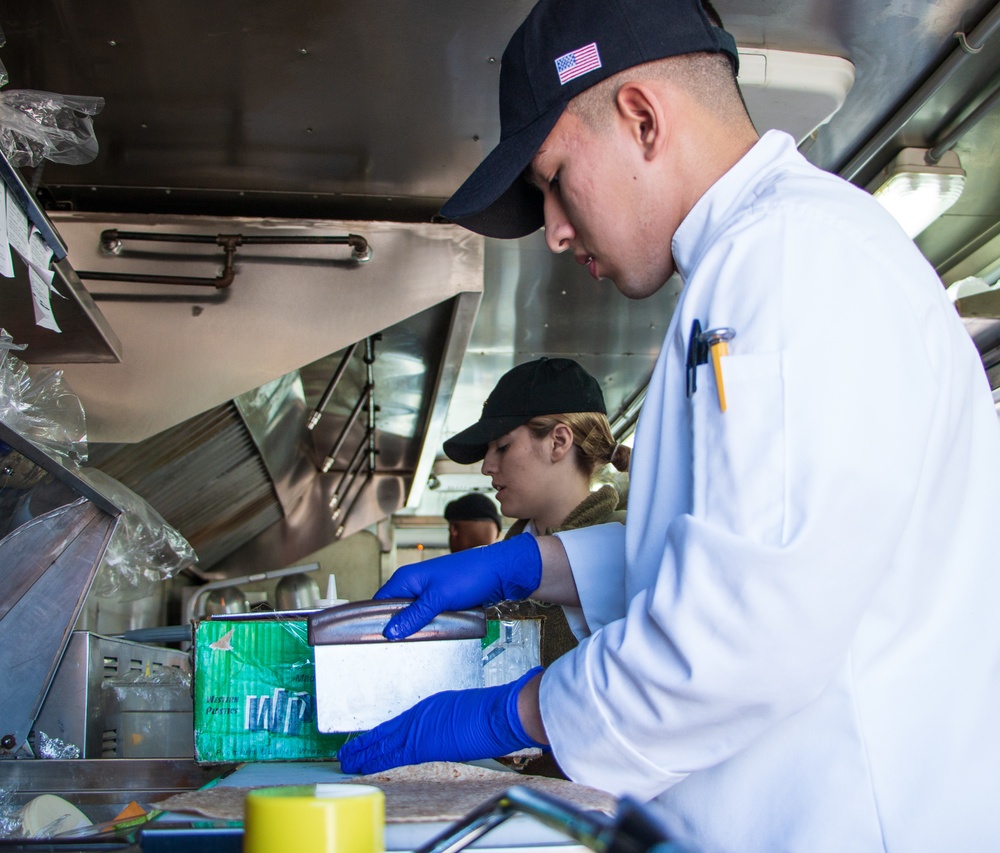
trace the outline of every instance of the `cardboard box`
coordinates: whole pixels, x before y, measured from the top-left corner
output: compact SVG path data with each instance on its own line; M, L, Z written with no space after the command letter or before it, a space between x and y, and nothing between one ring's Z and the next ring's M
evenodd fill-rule
M217 763L332 759L349 734L323 734L316 729L315 667L313 649L308 643L308 623L304 617L288 619L204 620L195 627L194 728L195 759L200 763ZM484 685L508 683L539 663L540 626L537 620L489 620L483 641Z
M322 734L316 730L314 661L313 650L307 641L307 620L297 619L232 621L228 620L204 620L197 625L195 635L194 698L195 758L199 763L282 760L333 759L339 746L348 738L346 734Z

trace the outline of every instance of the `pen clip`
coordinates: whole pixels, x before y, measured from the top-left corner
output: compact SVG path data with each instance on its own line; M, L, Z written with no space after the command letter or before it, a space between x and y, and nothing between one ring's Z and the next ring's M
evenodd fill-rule
M696 319L692 323L688 346L686 365L686 395L689 399L697 389L697 379L696 370L699 365L708 363L708 347L703 340L700 321Z
M701 344L704 346L707 360L707 352L715 345L732 340L736 334L735 329L728 327L719 327L707 330L699 335Z

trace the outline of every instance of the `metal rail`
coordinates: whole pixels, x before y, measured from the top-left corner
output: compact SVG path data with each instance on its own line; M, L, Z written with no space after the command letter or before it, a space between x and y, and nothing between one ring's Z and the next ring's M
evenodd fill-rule
M942 136L926 154L925 159L928 164L934 165L938 163L947 151L951 150L965 134L970 130L1000 103L1000 85L996 85L993 89L967 117L961 121L950 131Z
M355 234L327 236L272 236L232 234L208 235L151 232L120 231L116 229L107 229L101 233L101 250L106 254L121 255L124 240L219 245L224 251L224 263L222 272L215 278L202 277L76 270L80 280L90 280L192 286L209 286L220 290L229 287L236 278L235 260L237 247L252 245L351 245L351 259L359 263L365 263L372 258L372 249L366 238Z
M638 804L628 798L622 799L615 817L580 809L555 797L521 786L514 786L478 807L418 849L414 853L454 853L465 848L508 819L519 813L525 814L600 853L668 853L675 850L662 830Z
M945 60L864 146L844 165L837 172L842 178L853 182L859 175L882 151L931 98L968 62L1000 27L1000 4L996 4L965 39L965 45L957 47Z
M331 520L340 521L335 534L338 540L345 531L346 522L358 500L375 477L377 449L375 424L378 407L375 402L375 344L382 336L378 334L365 338L366 381L358 398L342 427L332 447L319 467L323 474L330 472L348 437L364 410L368 414L365 432L344 469L329 500ZM349 348L343 357L331 381L311 416L307 426L311 430L319 420L360 341ZM355 485L363 473L365 477L355 491Z
M348 479L342 495L337 498L342 503L333 510L332 519L337 520L343 508L343 521L339 524L335 534L337 540L343 536L347 520L361 496L374 479L377 450L375 436L375 418L378 408L375 403L374 384L375 342L381 335L374 335L366 339L366 348L364 360L366 365L367 411L367 427L366 434L359 446L356 456L358 463L357 467ZM344 506L343 502L349 494L357 478L364 467L365 451L367 451L367 470L365 478L357 489L350 503Z
M307 429L313 430L321 418L330 400L335 389L342 377L350 360L358 346L358 342L354 342L346 351L339 365L326 389L317 404L307 423Z

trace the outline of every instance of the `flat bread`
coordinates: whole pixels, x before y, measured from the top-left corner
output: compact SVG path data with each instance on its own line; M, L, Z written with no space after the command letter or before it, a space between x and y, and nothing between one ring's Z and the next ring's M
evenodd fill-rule
M341 783L370 785L380 788L386 796L386 823L408 823L454 821L515 784L549 794L581 809L614 814L618 800L609 793L565 780L501 771L453 762L431 762L368 775L345 777ZM212 788L176 794L154 805L158 808L172 812L192 813L222 820L243 820L245 796L255 788L216 786Z
M218 786L175 794L165 799L151 804L153 808L160 809L164 811L198 815L218 820L239 821L244 820L244 800L253 787Z
M609 793L565 780L496 770L452 762L432 762L423 764L397 768L381 773L352 777L347 782L371 785L381 788L386 796L386 822L424 822L456 820L514 785L518 785L549 794L584 810L596 810L611 815L616 811L617 799Z

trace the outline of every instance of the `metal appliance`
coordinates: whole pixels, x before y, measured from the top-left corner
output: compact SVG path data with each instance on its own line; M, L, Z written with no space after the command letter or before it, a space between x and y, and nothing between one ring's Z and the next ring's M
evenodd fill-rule
M318 583L312 578L305 574L300 572L282 578L275 587L275 598L276 608L280 611L300 610L314 608L320 598L320 591Z
M83 757L188 757L193 755L190 689L182 679L158 677L189 670L186 654L73 630L122 511L75 473L0 422L0 684L0 757L32 758L38 751L40 732L67 745L79 747Z
M58 666L95 575L112 536L120 510L72 472L0 422L0 541L0 682L5 686L0 696L0 757L32 756L28 736Z
M80 747L80 759L193 757L193 718L189 676L191 669L189 655L176 650L106 637L89 632L74 631L34 725L36 745L40 734Z

